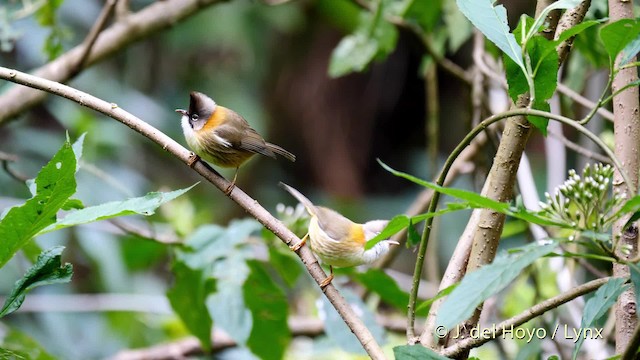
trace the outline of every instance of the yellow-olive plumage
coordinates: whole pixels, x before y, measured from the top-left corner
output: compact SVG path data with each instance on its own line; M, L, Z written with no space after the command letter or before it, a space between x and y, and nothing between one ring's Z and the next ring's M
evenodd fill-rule
M332 209L315 205L297 190L281 182L282 187L303 204L311 217L308 232L309 244L312 250L324 264L338 267L349 267L372 263L388 252L390 245L395 245L399 243L387 239L379 242L370 249L365 250L365 243L379 234L389 222L385 220L374 220L361 224L353 222ZM321 285L326 286L333 278L332 274ZM293 249L297 250L302 244Z
M260 154L276 159L276 154L282 156L291 161L295 161L295 156L277 145L266 142L248 123L242 116L230 109L217 105L214 100L204 94L195 91L190 93L190 101L189 110L178 109L175 111L182 114L181 124L187 143L194 153L203 159L215 165L223 167L235 167L237 177L237 169L254 154Z

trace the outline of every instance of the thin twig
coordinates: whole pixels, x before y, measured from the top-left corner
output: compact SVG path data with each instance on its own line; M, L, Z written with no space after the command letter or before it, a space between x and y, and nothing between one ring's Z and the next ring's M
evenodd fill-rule
M94 25L93 25L84 41L82 42L83 50L76 64L71 68L71 77L77 75L84 67L94 45L96 40L106 24L118 1L119 0L106 0L105 4L98 17Z
M115 23L103 31L96 41L84 65L89 66L117 53L126 47L135 42L163 29L173 26L177 23L195 14L201 9L219 2L223 0L167 0L154 2L143 9L128 16L126 21ZM15 86L9 89L0 96L0 125L4 123L43 101L48 92L37 91L29 88ZM80 44L47 64L31 72L35 76L63 83L71 79L73 66L77 64L85 47Z
M597 279L581 285L569 291L546 300L539 303L519 314L496 325L495 326L496 331L489 334L492 336L482 336L466 338L449 347L445 348L441 355L449 357L454 357L469 350L480 346L502 335L505 329L510 329L515 328L544 313L587 293L594 291L612 279L610 276L605 278Z
M589 150L571 141L562 135L556 132L549 129L548 134L550 136L557 139L563 143L563 145L581 155L585 157L590 158L605 164L611 164L611 160L604 156L598 153Z
M89 94L65 85L7 68L0 67L0 78L58 95L106 115L120 122L153 141L186 164L192 163L194 154L185 148L173 139L147 123L122 109L116 104L106 102ZM350 329L356 336L369 356L375 359L386 359L384 353L369 330L358 316L334 286L330 284L323 289L325 295ZM288 246L299 243L301 240L287 228L284 224L274 217L255 200L250 197L236 186L227 196L234 201L279 238ZM302 247L297 253L310 274L319 285L327 277L314 255L308 247ZM229 187L230 183L203 161L199 161L191 166L194 170L224 193Z
M22 182L26 181L30 178L10 168L9 165L10 162L16 162L18 159L18 157L14 155L3 152L0 152L0 161L2 162L2 166L6 173L17 181Z

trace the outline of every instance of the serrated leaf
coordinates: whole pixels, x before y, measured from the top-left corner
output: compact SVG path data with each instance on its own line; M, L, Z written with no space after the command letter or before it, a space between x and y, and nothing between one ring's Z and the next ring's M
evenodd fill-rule
M593 297L586 302L583 313L580 329L583 330L593 327L600 318L607 313L610 307L614 305L619 295L627 289L630 285L624 285L626 279L620 278L613 278L597 290ZM579 336L573 351L572 359L576 359L580 348L584 340L584 336Z
M71 212L55 223L40 231L38 235L65 228L82 224L123 216L138 214L148 216L154 214L156 209L163 204L172 200L182 195L198 184L195 184L190 187L169 192L151 192L142 197L128 199L123 201L114 201L95 206L87 207L83 209Z
M503 289L517 277L522 270L539 258L552 252L558 245L554 242L546 245L532 244L519 248L517 253L502 253L497 256L493 263L484 266L470 273L466 274L456 289L451 292L440 308L436 324L450 330L457 324L470 317L478 306L487 299Z
M451 359L439 354L430 349L420 345L405 345L401 346L397 346L393 348L394 356L396 360L446 360Z
M56 214L76 191L75 171L76 167L76 161L73 151L69 142L65 142L61 148L48 164L44 166L38 174L34 182L37 194L22 205L11 208L0 222L0 238L4 243L0 248L0 268L12 258L16 252L35 236L40 231L56 221Z
M7 298L0 312L0 317L6 316L19 308L23 302L27 292L36 287L51 284L69 282L73 273L73 269L72 265L67 263L61 265L61 254L64 249L61 245L44 251L39 255L35 263L25 274L22 279L18 280L15 284L10 294Z
M507 56L512 60L526 73L522 56L522 49L509 29L506 10L503 5L493 6L492 0L456 0L460 10L470 21L473 25L477 28Z
M250 311L253 319L253 326L247 344L250 350L262 359L271 360L277 360L282 359L291 339L291 334L287 323L288 311L288 303L283 291L275 284L268 273L260 262L251 259L247 264L250 270L249 275L244 284L243 291L245 304Z
M622 19L611 23L610 23L602 27L600 31L600 37L604 45L606 51L610 58L611 65L613 62L619 53L631 42L637 38L640 33L640 21L629 19Z
M379 295L382 300L404 313L406 313L409 300L409 294L401 290L395 281L381 269L372 268L363 273L356 274L355 279L369 290Z
M184 262L176 261L172 267L172 272L175 276L173 287L167 291L167 297L172 307L190 332L199 339L202 346L206 351L211 351L211 334L213 322L205 304L206 299L211 293L215 292L216 282L214 278L208 276L207 271L200 269L191 269Z

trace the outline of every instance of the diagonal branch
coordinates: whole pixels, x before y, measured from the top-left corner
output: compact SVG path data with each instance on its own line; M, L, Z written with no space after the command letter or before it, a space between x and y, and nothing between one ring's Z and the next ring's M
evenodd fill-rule
M119 0L106 0L105 4L98 17L82 44L83 48L83 51L77 63L72 67L71 71L72 77L76 75L84 68L96 40L106 24L118 1Z
M153 141L186 164L190 163L193 158L194 154L168 136L152 126L122 109L116 103L110 103L71 87L31 75L6 68L0 66L0 78L48 92L63 97L108 116L120 122ZM358 339L371 358L376 359L386 359L384 353L367 327L333 285L329 285L324 288L324 293L346 324ZM274 217L255 200L250 197L236 186L228 196L279 238L288 246L299 243L301 240L287 228L284 224ZM203 161L199 161L194 164L192 169L223 192L229 187L230 183ZM297 253L312 277L319 284L327 277L317 260L308 247L302 247Z
M93 46L91 52L84 63L85 66L90 66L120 51L127 46L156 32L169 27L196 13L201 9L221 1L222 0L167 0L156 2L135 13L128 16L122 21L115 23L100 33ZM0 125L15 117L44 100L46 93L23 87L13 87L0 96ZM85 48L85 44L80 44L54 60L31 72L35 76L63 83L69 80L74 76L73 69L79 63Z

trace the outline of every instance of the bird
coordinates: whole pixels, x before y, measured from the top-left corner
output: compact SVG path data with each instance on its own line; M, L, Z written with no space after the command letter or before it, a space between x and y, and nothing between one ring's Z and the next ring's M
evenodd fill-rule
M243 117L231 109L218 105L211 97L193 90L190 94L190 102L188 110L176 109L175 111L181 114L181 126L188 144L195 154L188 164L191 168L200 158L217 166L236 169L233 180L225 192L228 196L234 188L240 166L255 154L261 154L275 159L277 154L293 162L297 159L294 155L281 147L265 141L249 124Z
M301 193L289 185L280 182L280 185L303 205L311 217L307 234L301 239L303 240L290 248L296 252L305 244L307 239L312 250L324 264L329 265L330 275L321 282L320 287L325 288L334 278L333 267L350 267L372 263L387 253L391 245L398 245L398 242L387 239L381 241L374 245L371 249L365 250L365 243L377 236L388 225L388 220L372 220L363 224L355 223L332 209L315 205Z

